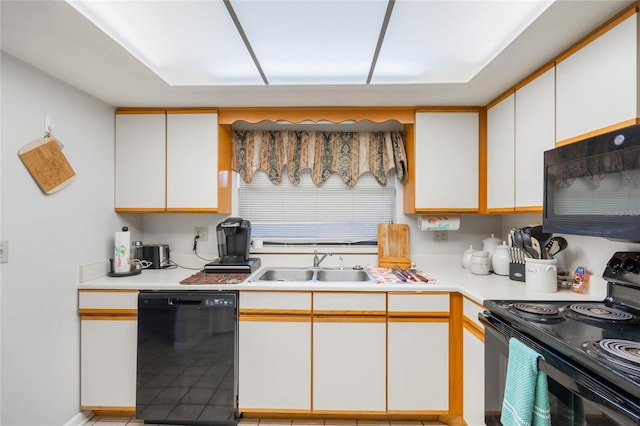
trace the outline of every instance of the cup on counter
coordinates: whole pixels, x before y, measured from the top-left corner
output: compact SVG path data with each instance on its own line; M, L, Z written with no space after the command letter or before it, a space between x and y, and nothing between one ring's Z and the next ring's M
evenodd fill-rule
M552 293L557 292L557 259L545 259L525 258L525 282L527 289L538 292Z
M488 275L490 271L490 253L487 251L474 251L471 255L470 269L471 273L478 275Z

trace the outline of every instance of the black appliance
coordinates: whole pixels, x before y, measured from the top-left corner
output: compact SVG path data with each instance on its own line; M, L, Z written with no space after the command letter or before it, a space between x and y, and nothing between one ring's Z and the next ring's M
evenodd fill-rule
M230 217L217 225L216 232L218 247L218 258L212 262L206 264L204 268L204 272L239 273L251 273L256 271L260 266L260 259L256 258L250 258L251 228L250 221L240 218Z
M634 125L550 150L544 153L544 197L543 226L545 232L598 236L616 240L640 241L640 125Z
M141 291L138 300L138 342L137 365L136 417L148 423L161 424L237 424L237 359L238 355L237 326L238 319L237 292L189 292Z
M616 252L607 264L603 276L607 281L607 297L602 302L550 301L539 302L521 301L487 301L483 304L489 309L479 315L479 319L485 326L485 420L487 425L498 425L504 396L509 339L515 338L543 356L538 362L538 368L547 374L552 425L640 425L640 252Z
M146 244L142 246L142 260L149 262L148 269L159 269L166 268L171 266L170 257L170 250L168 244Z

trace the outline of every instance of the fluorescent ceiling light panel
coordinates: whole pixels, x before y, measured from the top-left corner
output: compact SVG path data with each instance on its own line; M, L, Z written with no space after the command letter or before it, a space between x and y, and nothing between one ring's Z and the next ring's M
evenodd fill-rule
M386 10L387 0L342 1L312 0L283 1L233 0L232 5L261 66L271 84L365 84Z
M420 1L414 0L396 0L395 4L372 79L372 84L392 84L467 83L478 73L548 8L552 1L499 0L493 1L463 1L441 0Z
M82 14L170 85L179 86L232 85L262 85L262 80L222 1L84 1L68 0L69 4Z

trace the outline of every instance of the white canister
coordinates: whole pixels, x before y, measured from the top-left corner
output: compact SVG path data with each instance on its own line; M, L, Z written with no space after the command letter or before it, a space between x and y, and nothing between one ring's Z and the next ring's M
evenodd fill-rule
M557 292L557 259L543 259L525 258L525 281L527 289L532 291L550 293Z
M509 276L509 245L508 247L504 241L502 244L497 246L491 256L492 269L496 275Z
M462 266L465 270L470 268L471 260L472 253L475 252L471 244L469 248L464 251L462 259Z
M470 269L473 274L480 275L488 275L490 271L490 257L489 252L485 251L474 251L471 256L471 260Z
M490 270L493 270L491 260L491 258L495 249L501 242L501 240L495 237L494 234L491 234L491 237L483 240L483 244L482 251L485 251L489 253L490 265L489 264Z

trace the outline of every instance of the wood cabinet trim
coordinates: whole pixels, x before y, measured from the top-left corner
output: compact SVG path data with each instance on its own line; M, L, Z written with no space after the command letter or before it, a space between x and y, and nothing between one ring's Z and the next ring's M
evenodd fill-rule
M596 136L637 124L640 124L640 117L627 120L596 130L556 142L555 146L557 147L570 144L576 142L592 137Z
M137 308L80 308L78 312L82 315L137 315Z
M282 316L289 315L296 315L300 316L302 315L311 316L311 309L282 309L260 308L240 308L239 311L240 315L278 315Z
M285 107L260 107L256 108L219 108L219 124L230 125L237 121L244 121L252 123L257 123L264 120L275 122L281 120L297 123L309 120L314 121L326 120L335 123L343 122L348 120L361 121L366 120L379 123L391 120L395 120L402 124L413 123L415 119L413 107L299 107L295 108Z
M450 300L450 308L451 316L449 322L449 346L450 350L449 357L449 415L458 416L462 416L464 408L463 399L463 373L463 327L462 323L463 309L463 301L461 293L452 293Z
M437 323L445 323L449 322L449 317L447 313L447 316L389 316L387 319L389 323L424 323L428 322Z
M311 315L295 315L287 314L289 315L266 314L246 314L240 313L239 318L240 321L270 322L311 322Z
M333 315L313 316L313 322L336 323L342 322L343 323L386 323L387 319L384 314L380 315L341 315L331 314Z
M133 208L129 207L125 208L120 207L116 207L114 212L123 213L163 213L165 212L165 208Z
M463 328L473 334L477 338L484 343L484 329L473 321L473 320L465 316L462 320L463 324Z
M543 213L543 206L516 206L515 209L515 213L526 214Z
M137 313L135 314L81 314L80 317L81 321L137 321L138 319Z
M92 406L82 405L80 410L87 411L93 411L96 416L100 416L131 417L135 417L136 408L128 406Z

